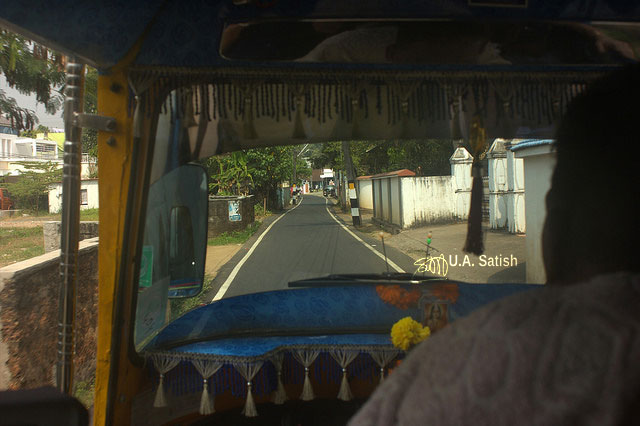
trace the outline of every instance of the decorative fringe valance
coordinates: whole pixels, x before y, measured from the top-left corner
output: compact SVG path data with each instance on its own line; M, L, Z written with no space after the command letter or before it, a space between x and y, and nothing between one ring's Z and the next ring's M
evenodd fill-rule
M400 137L408 138L414 135L413 126L453 120L452 138L458 138L460 112L481 116L489 127L506 129L516 122L524 121L542 126L552 125L564 112L570 100L583 90L587 83L602 73L544 72L506 72L404 71L400 73L377 71L358 73L323 71L293 71L286 73L276 70L218 70L207 72L156 69L131 71L130 82L142 111L150 115L153 111L160 110L183 117L187 115L204 115L208 121L225 119L243 123L243 138L248 139L260 138L260 130L256 128L256 120L270 119L276 122L284 120L293 123L291 139L306 139L309 135L303 123L307 120L313 120L320 124L335 120L333 136L357 139L365 135L362 127L365 120L385 121L390 126L400 126ZM167 94L176 89L174 102L168 102Z
M166 385L176 395L201 391L199 413L205 415L215 413L215 395L230 390L232 395L245 398L243 414L249 417L258 416L254 396L272 394L272 401L277 404L281 404L288 400L283 383L302 384L301 400L308 401L315 398L311 380L312 375L317 380L324 378L339 385L337 397L342 400L347 401L353 398L349 383L349 377L372 381L377 380L376 370L383 368L402 353L391 346L335 346L330 347L307 345L282 349L259 357L236 357L174 352L157 352L149 353L145 356L150 359L159 379L154 407L164 407L170 404L165 393Z

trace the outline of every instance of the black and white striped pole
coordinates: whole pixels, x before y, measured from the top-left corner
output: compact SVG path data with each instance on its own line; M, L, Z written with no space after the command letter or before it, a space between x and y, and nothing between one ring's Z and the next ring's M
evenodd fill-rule
M355 187L355 181L348 181L349 194L351 209L351 213L354 226L360 226L361 224L357 194Z

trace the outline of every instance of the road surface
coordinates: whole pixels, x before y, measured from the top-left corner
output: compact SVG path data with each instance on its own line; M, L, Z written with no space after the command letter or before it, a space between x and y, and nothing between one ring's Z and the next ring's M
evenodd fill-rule
M252 238L220 272L212 283L214 300L251 293L283 289L287 289L289 281L343 273L379 273L387 270L380 241L372 240L357 234L357 238L329 212L329 202L320 195L313 194L305 196L300 204L279 217L256 238ZM387 247L387 255L391 262L389 268L391 272L400 270L410 272L415 269L412 259L398 251Z

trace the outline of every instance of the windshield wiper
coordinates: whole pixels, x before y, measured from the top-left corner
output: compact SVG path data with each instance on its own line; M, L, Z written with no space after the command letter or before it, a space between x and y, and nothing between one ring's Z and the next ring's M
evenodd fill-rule
M375 274L333 274L321 277L292 281L288 283L289 287L339 286L352 285L377 285L420 284L445 281L451 282L451 280L443 277L433 276L418 276L414 274L406 273L385 273Z

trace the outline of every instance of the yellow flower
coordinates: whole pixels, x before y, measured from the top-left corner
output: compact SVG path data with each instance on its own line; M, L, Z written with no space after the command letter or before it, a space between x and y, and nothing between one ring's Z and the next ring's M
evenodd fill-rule
M391 330L391 335L392 343L397 347L405 351L409 349L412 346L424 340L430 336L430 331L429 327L424 327L419 323L410 317L405 317L394 324Z

